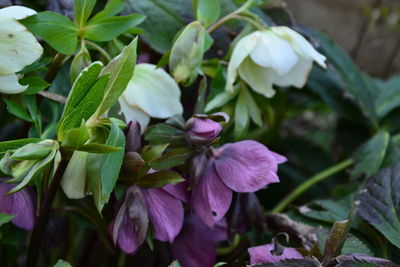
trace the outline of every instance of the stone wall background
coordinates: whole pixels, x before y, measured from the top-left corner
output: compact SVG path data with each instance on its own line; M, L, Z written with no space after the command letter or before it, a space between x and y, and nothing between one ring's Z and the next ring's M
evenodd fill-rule
M399 20L400 12L400 0L284 0L288 9L292 12L296 22L322 30L326 32L347 51L351 54L362 69L376 77L386 78L395 73L400 73L400 24Z

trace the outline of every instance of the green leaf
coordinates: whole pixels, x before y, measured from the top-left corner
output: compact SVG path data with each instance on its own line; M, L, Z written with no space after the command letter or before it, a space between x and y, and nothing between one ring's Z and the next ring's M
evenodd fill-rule
M90 16L97 1L98 0L74 0L74 19L76 23L80 28L84 26Z
M28 95L32 95L37 93L45 89L51 85L52 84L48 83L39 77L35 76L31 76L33 77L28 77L20 79L19 82L20 84L24 85L28 85L28 87L26 91L24 91L24 94Z
M160 171L149 174L147 174L135 180L134 182L137 186L149 188L157 187L161 187L168 184L174 184L179 183L185 181L179 173L172 171Z
M234 131L234 135L236 139L240 139L245 133L249 124L249 115L247 105L248 105L246 96L245 89L242 89L239 94L235 107L235 111L234 120L235 124Z
M14 152L10 158L14 160L32 160L41 159L49 154L53 149L53 145L40 143L39 144L33 143L32 144L28 144L20 148Z
M80 125L81 121L89 119L95 112L103 100L104 91L109 80L109 74L100 77L93 85L90 90L78 105L72 110L68 113L63 116L58 129L58 136L61 141L63 141L64 135L65 132Z
M364 75L348 55L328 37L324 34L320 32L316 32L317 37L318 36L323 53L334 66L346 84L349 93L351 93L367 115L372 125L376 127L378 124L376 111L374 101L373 94L376 88L371 91L372 85L364 77Z
M98 41L109 41L115 38L121 34L141 23L145 18L145 16L138 14L132 14L128 16L123 16L107 17L94 20L94 21L90 20L84 29L83 37L87 39Z
M205 108L205 112L209 112L214 109L222 106L232 99L237 95L239 91L234 91L236 92L223 92L217 95L211 100L208 102Z
M123 0L109 0L106 5L104 9L96 14L91 20L92 22L103 18L113 16L117 14L122 11L125 5L125 1Z
M195 114L204 114L205 103L207 90L207 78L204 76L201 81L199 85L198 94L196 104L194 111Z
M167 267L181 267L181 266L177 260L175 260Z
M251 93L247 88L245 89L244 90L244 94L246 99L248 110L249 115L252 120L257 126L261 127L263 126L263 122L261 116L261 111L258 106L253 97L251 94Z
M95 202L98 210L100 213L104 205L104 204L108 202L110 194L113 190L119 175L123 160L124 155L125 139L124 133L122 131L112 119L111 124L111 128L109 136L106 142L106 145L109 146L121 148L120 150L112 153L102 155L95 160L99 160L100 164L97 166L99 174L100 181L96 181L94 191Z
M7 106L7 110L12 114L17 117L23 120L30 122L32 122L32 119L26 110L18 104L12 101L5 98L3 99Z
M141 25L144 29L143 38L153 49L162 54L170 50L174 38L177 32L186 25L183 16L184 14L192 10L191 2L186 0L171 0L167 1L163 0L127 0L128 7L135 13L144 14L147 16L146 20Z
M145 139L147 141L152 145L159 145L168 143L172 146L177 146L186 144L186 139L184 135L184 131L176 128L170 125L162 123L161 123L149 127L146 132Z
M148 162L158 158L162 155L169 145L168 143L166 144L164 144L152 146L145 146L141 149L141 153L140 154L142 157L144 161Z
M84 145L89 138L89 132L83 121L80 127L78 128L74 128L67 131L65 135L65 138L61 146L64 147L68 147L74 149L76 149Z
M382 85L382 89L383 89L378 95L375 102L376 107L379 118L383 118L385 116L390 112L396 108L400 106L400 75L396 75Z
M360 192L357 198L360 202L359 213L365 220L376 228L380 232L394 245L400 248L400 169L400 164L390 168L383 169L369 179L364 187Z
M197 0L196 15L197 20L201 21L203 23L204 27L208 27L218 19L221 11L220 2L221 1L211 0Z
M103 100L100 105L97 109L93 117L95 119L102 115L118 101L118 99L126 88L133 75L136 59L137 37L131 43L122 50L121 54L116 57L102 70L101 75L108 73L110 73L110 78L107 84L105 91Z
M19 21L26 26L28 30L42 38L60 53L68 55L74 53L76 49L78 41L77 31L76 25L70 20L66 17L58 13L46 11L47 12L41 12L34 15L28 17Z
M32 143L37 143L41 141L43 141L43 139L37 138L30 138L26 139L21 139L9 141L0 142L0 154L6 153L7 151L11 150L15 150L25 145Z
M52 267L72 267L72 266L69 262L59 259L55 265Z
M120 147L116 147L102 144L98 143L89 143L79 147L76 149L75 150L88 152L91 153L106 154L116 152L122 150L122 148Z
M353 178L363 174L369 177L377 172L381 166L385 157L389 142L390 136L387 132L380 131L358 149L356 151L353 156L356 162L351 174Z
M152 168L156 170L163 170L171 168L182 164L191 157L192 157L194 151L189 148L185 147L183 148L178 148L170 151L166 153L162 156L157 159L154 160L149 163Z
M339 263L334 267L398 267L399 265L392 262L386 259L373 257L366 255L342 255L334 259Z
M9 222L15 217L15 215L11 215L2 213L0 213L0 226Z

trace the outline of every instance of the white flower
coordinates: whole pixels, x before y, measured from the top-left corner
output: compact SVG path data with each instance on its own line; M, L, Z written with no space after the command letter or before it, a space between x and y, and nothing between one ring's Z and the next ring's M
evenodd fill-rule
M152 64L138 64L135 68L134 74L125 91L119 99L119 103L121 107L121 111L124 115L127 122L133 120L137 120L140 124L143 131L148 124L151 117L163 119L168 118L174 115L182 114L183 108L180 102L181 91L179 87L173 78L164 70Z
M271 27L263 31L256 31L244 37L239 41L234 49L228 66L226 90L233 91L233 85L236 79L238 72L241 79L245 81L253 90L267 97L272 97L275 93L272 86L275 84L281 86L293 86L300 88L304 86L312 66L314 60L321 66L325 68L326 66L325 62L326 58L322 54L318 53L306 39L298 33L284 26Z
M36 13L34 10L20 6L12 6L10 7L0 9L0 89L0 93L14 94L22 92L27 89L27 86L23 86L18 83L18 77L15 73L21 70L26 66L32 63L40 57L43 51L43 49L34 36L21 24L16 19L22 19Z

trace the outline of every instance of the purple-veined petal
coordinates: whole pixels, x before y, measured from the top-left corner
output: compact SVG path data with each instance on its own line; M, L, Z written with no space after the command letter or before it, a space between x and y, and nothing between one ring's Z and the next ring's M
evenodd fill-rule
M182 227L184 218L184 211L183 206L181 200L173 196L169 193L160 188L152 188L148 189L141 189L144 196L149 214L149 216L155 229L155 238L161 241L169 241L171 244L175 238L179 233Z
M279 179L276 173L278 168L278 163L283 161L282 157L278 157L276 153L272 153L269 149L262 144L255 141L246 140L239 142L225 145L216 151L218 155L215 161L215 168L220 178L228 187L237 192L254 192L270 184L279 182Z
M178 260L182 267L211 267L215 264L216 258L216 253L215 232L211 230L205 225L200 220L195 214L189 214L186 218L182 231L177 237L171 246L171 250L173 258Z
M192 193L192 205L194 210L201 220L205 224L211 228L219 221L223 218L230 206L232 199L232 191L222 182L215 169L213 160L210 160L203 175L198 182L193 188Z
M181 200L188 204L190 196L188 189L187 191L187 186L188 186L186 182L180 182L182 183L172 184L168 184L162 187L161 189L165 191L176 198Z
M249 248L248 251L250 255L250 263L252 264L267 263L278 262L285 259L302 259L303 257L296 249L292 248L284 248L283 252L280 256L271 254L273 253L274 245L272 244L267 244L261 246L253 247Z

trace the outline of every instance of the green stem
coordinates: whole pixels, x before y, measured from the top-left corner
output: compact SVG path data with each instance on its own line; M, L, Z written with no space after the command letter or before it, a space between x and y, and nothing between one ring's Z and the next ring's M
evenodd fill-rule
M400 145L400 132L399 134L392 136L392 140L394 144L399 145Z
M101 55L103 55L107 62L111 61L112 59L111 57L106 50L105 50L101 47L95 43L87 40L85 40L85 42L86 44L99 52L100 52Z
M325 179L345 169L353 164L355 162L350 158L349 158L315 175L308 179L303 183L298 186L294 191L287 196L273 209L271 213L279 213L283 211L287 206L300 196L307 190L316 184Z

